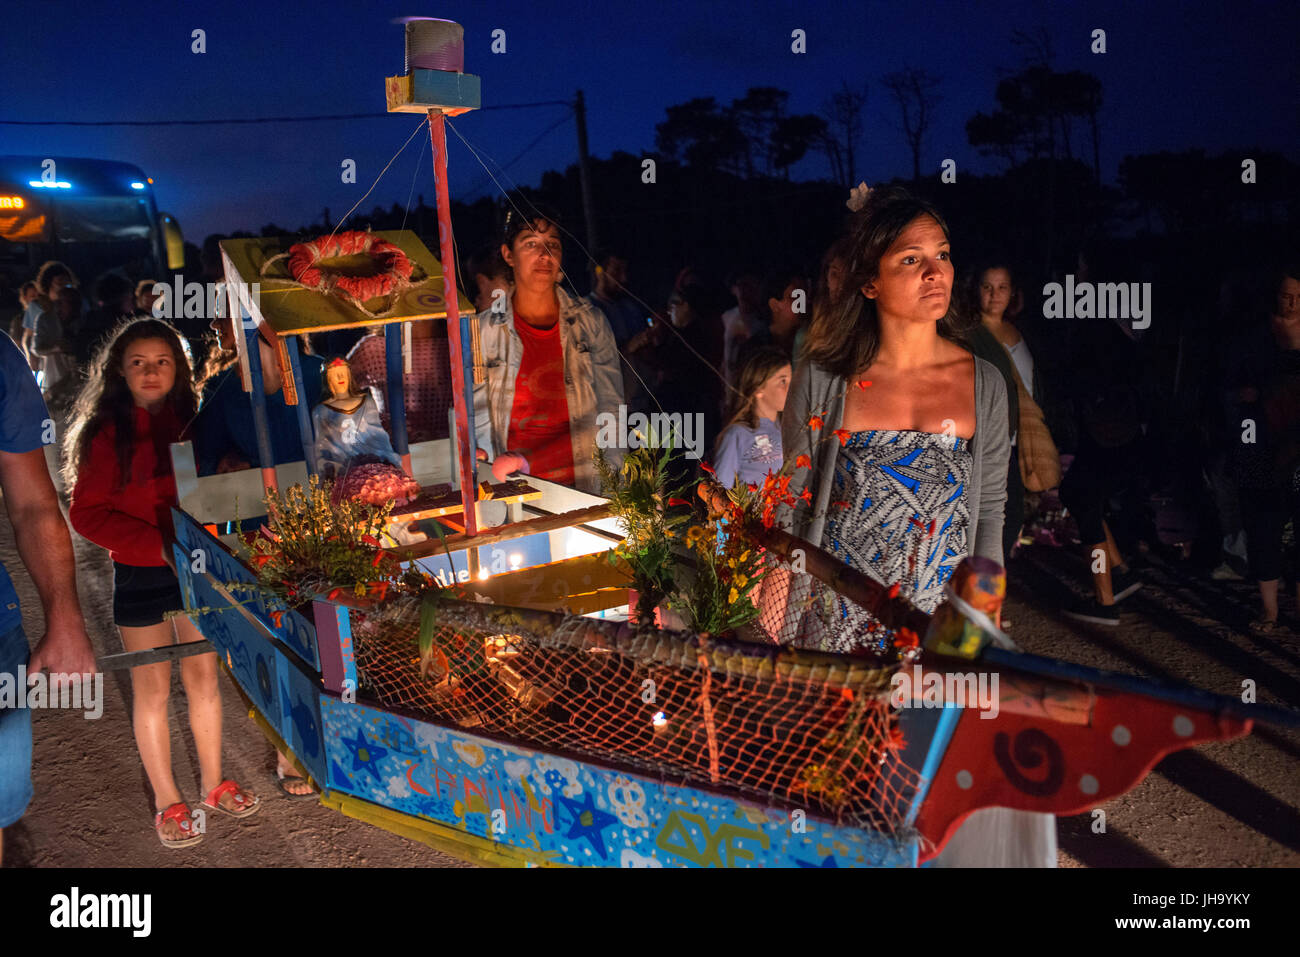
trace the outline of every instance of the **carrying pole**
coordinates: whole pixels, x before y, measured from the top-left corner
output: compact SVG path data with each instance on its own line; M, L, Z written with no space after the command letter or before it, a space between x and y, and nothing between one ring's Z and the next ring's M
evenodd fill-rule
M463 355L459 303L455 270L456 262L452 240L444 112L430 107L427 114L431 137L435 181L435 201L437 210L440 251L446 307L455 418L455 437L466 536L477 535L477 520L475 505L477 491L475 445L471 430L468 404L473 402L472 384L467 390L464 362L458 361Z

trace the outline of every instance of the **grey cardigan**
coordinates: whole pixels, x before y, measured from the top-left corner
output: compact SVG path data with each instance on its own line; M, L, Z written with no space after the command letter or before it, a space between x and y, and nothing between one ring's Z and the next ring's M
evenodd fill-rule
M809 455L813 468L794 468L789 489L797 498L806 487L811 488L811 506L801 502L794 511L785 506L777 512L778 525L819 547L832 492L835 465L840 445L832 433L842 425L848 380L806 360L800 363L793 377L783 416L783 454L788 462L800 454ZM975 356L975 395L976 425L970 448L975 464L967 493L969 508L968 545L972 554L1003 562L1002 542L1010 445L1008 430L1008 398L1002 375L992 363ZM808 423L812 415L820 415L824 421L820 430L811 430Z

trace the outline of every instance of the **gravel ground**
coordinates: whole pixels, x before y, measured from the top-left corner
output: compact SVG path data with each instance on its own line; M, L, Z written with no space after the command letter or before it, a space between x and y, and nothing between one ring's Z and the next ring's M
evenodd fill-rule
M1254 637L1246 629L1257 593L1250 582L1217 582L1156 560L1141 573L1146 585L1123 603L1119 627L1093 626L1074 622L1058 614L1073 584L1081 595L1087 572L1083 559L1069 550L1032 546L1010 561L1010 596L1004 616L1012 621L1009 633L1026 651L1114 671L1151 676L1192 685L1218 694L1240 697L1244 679L1255 681L1258 701L1300 707L1300 642L1292 633L1280 638ZM1136 788L1106 804L1106 832L1093 834L1091 814L1059 819L1059 865L1065 867L1227 867L1300 865L1300 732L1258 724L1246 738L1185 749L1167 756Z
M106 676L104 716L87 722L79 712L37 711L34 716L36 795L24 819L5 832L6 866L308 866L465 866L453 858L310 802L285 800L275 785L273 752L245 714L234 688L224 688L226 774L266 798L262 812L243 822L213 815L204 844L178 852L162 848L153 833L150 794L130 730L130 677L119 671ZM1245 631L1253 588L1246 584L1211 582L1156 562L1145 574L1148 586L1125 602L1120 628L1078 625L1058 615L1070 581L1084 582L1084 563L1065 550L1034 545L1011 562L1010 633L1027 651L1117 671L1166 677L1222 694L1239 695L1243 678L1255 679L1260 700L1300 706L1300 640L1250 637ZM1166 759L1136 788L1106 805L1106 833L1093 833L1091 815L1060 819L1060 865L1064 867L1193 866L1300 866L1300 733L1259 726L1246 739L1177 752ZM76 538L79 588L90 637L99 655L122 650L111 618L112 565L103 551ZM171 701L174 769L185 798L198 801L198 773L177 671ZM42 634L40 603L15 551L8 520L0 520L0 557L16 581L29 638Z

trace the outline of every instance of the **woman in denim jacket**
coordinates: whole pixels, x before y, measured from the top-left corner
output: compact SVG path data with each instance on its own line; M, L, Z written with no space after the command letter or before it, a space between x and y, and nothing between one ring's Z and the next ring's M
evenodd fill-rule
M531 218L512 211L507 220L501 255L514 272L513 288L477 317L486 382L474 387L475 427L478 446L495 460L493 470L499 480L514 471L522 471L588 492L599 493L599 483L593 463L599 415L606 413L617 417L624 391L618 353L609 323L599 309L560 288L562 245L555 216L533 207ZM618 450L606 450L614 461L620 458Z

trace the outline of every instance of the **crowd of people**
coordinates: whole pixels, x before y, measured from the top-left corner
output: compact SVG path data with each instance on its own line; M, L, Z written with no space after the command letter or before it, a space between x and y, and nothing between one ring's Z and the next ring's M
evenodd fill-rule
M662 310L634 296L633 262L616 248L592 255L592 292L582 297L565 276L565 230L556 212L519 201L509 210L499 244L469 259L465 273L475 292L483 381L473 392L478 447L499 478L523 472L596 493L597 417L620 410L699 414L717 480L755 486L785 468L796 503L780 516L784 526L932 612L958 563L969 554L1006 562L1041 496L1056 491L1075 521L1090 571L1093 594L1064 613L1097 624L1118 624L1117 604L1141 585L1134 555L1143 538L1140 507L1131 505L1151 458L1153 385L1132 323L1088 319L1068 374L1046 363L1028 331L1027 291L1006 258L991 257L958 277L959 247L937 207L897 187L860 193L813 275L740 267L722 283L690 266L681 270ZM76 673L94 668L77 604L72 550L43 458L45 401L70 408L62 453L72 529L110 553L114 570L114 620L128 651L198 640L163 552L175 489L167 443L190 437L200 475L287 463L305 455L295 410L284 401L278 356L259 336L272 462L263 462L236 362L236 323L227 315L213 316L207 344L152 315L151 282L135 287L114 272L98 278L87 310L71 269L51 261L21 291L23 311L0 346L0 478L22 555L45 605L47 630L29 665ZM1259 632L1278 630L1283 528L1300 503L1300 271L1287 267L1275 276L1271 316L1226 365L1216 396L1221 425L1204 473L1217 498L1225 555L1243 549L1260 590ZM826 651L868 653L890 647L867 610L838 595L820 603L806 600L813 585L783 572L760 592L772 639ZM171 772L167 701L172 666L160 662L132 669L135 738L155 796L157 836L169 848L201 841ZM257 812L261 798L222 775L220 695L214 654L201 654L180 664L208 808L242 818ZM413 442L448 437L452 397L449 349L442 323L413 322L404 419ZM327 372L346 356L350 395L370 390L383 429L391 426L382 335L357 329L315 337L301 363L309 408L319 404ZM0 714L0 762L0 828L17 820L30 797L28 712ZM12 670L29 658L11 585L0 569L0 670ZM1020 827L1035 859L1051 857L1041 821L1009 818L989 826ZM277 773L285 795L312 793L281 754ZM1072 459L1065 471L1055 435L1069 434Z

